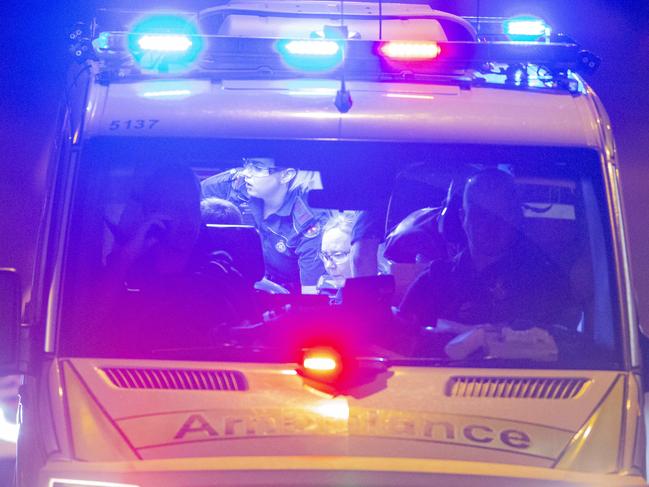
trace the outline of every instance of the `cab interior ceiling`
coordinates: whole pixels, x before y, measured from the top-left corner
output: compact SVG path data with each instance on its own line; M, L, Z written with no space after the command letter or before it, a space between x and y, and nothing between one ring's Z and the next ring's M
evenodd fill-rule
M444 144L364 141L260 139L199 139L157 138L143 139L108 137L98 137L90 141L84 149L86 160L156 160L162 163L181 162L215 172L239 166L243 158L258 157L274 158L276 166L319 171L323 186L323 191L311 191L309 201L314 207L363 210L371 208L388 199L394 186L395 179L399 173L416 164L429 167L436 172L455 173L464 166L484 166L511 165L517 167L517 175L524 175L528 166L532 175L553 177L558 175L577 177L587 175L598 177L600 173L600 157L596 151L586 148L468 144Z

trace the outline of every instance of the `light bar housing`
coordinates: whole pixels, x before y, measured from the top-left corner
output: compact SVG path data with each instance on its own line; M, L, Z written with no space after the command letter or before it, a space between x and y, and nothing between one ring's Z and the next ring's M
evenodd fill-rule
M387 58L392 60L413 61L423 61L432 60L440 56L441 50L438 43L434 41L388 41L379 48L380 53Z
M317 41L306 39L283 39L249 37L209 36L204 39L206 47L195 67L207 76L220 76L233 78L278 76L297 77L321 76L323 71L327 71L328 76L337 76L343 71L347 79L381 78L387 76L420 75L455 76L467 70L483 71L488 64L519 65L531 64L541 66L555 74L571 71L589 74L595 70L599 64L598 58L571 41L561 42L528 43L514 42L442 41L434 43L439 51L438 56L413 63L411 59L401 59L387 58L381 51L386 42L350 39L330 41ZM113 32L101 42L109 49L96 49L98 57L106 60L107 68L112 59L117 59L121 68L124 60L117 55L127 43L128 33ZM300 54L307 51L311 42L335 42L339 48L333 56L325 54L334 51L331 45L318 45L319 54ZM289 52L287 46L292 49L295 54Z

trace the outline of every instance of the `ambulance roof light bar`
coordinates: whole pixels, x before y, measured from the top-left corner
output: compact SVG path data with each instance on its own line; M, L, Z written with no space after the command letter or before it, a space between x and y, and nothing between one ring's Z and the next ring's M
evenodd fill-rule
M136 73L147 74L177 73L195 68L206 75L217 72L225 76L255 72L262 68L264 73L294 77L332 75L342 69L349 77L398 76L404 72L419 75L456 76L459 72L470 70L485 72L485 66L495 65L530 64L542 66L553 75L563 75L569 71L592 72L598 67L599 60L567 38L555 37L565 42L552 42L546 37L543 42L439 41L403 40L381 41L343 38L337 39L284 39L251 37L203 36L189 19L181 16L155 15L142 20L127 32L101 32L92 42L96 57L105 61L104 72L128 66L129 60L119 52L129 53ZM520 18L500 27L512 34L538 35L542 29L547 33L549 28L542 22L527 18Z
M380 53L387 58L395 60L432 60L436 58L440 55L441 51L439 44L434 41L388 41L379 48Z
M310 69L299 70L305 65L320 58L327 71L338 69L344 64L346 73L384 74L397 73L403 70L401 64L406 63L412 73L439 74L468 69L481 70L489 63L502 64L518 63L540 65L557 72L575 71L589 73L597 68L599 60L576 44L572 43L471 42L439 42L427 44L417 44L355 40L333 41L333 44L312 44L332 41L307 41L297 42L293 39L250 38L214 36L209 38L209 49L205 50L204 60L194 64L205 72L254 70L259 66L265 66L277 73L292 70L296 76L301 74L308 75ZM102 45L109 45L109 49L101 49L95 39L93 43L98 56L107 60L118 51L124 51L125 36L132 45L131 34L111 32L109 40L101 33ZM187 64L197 53L197 38L191 38L192 44L188 51L163 53L170 59ZM135 50L128 49L138 66L147 59L147 52L137 44ZM143 46L150 47L152 41L147 41ZM380 60L391 61L386 64Z

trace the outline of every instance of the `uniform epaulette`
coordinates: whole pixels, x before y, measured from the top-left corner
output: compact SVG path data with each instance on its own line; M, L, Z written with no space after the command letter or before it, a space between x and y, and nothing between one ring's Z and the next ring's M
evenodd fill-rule
M302 195L298 195L295 200L292 213L294 229L300 234L307 238L313 238L319 236L322 230L322 223L319 221L318 216L307 204L303 199Z
M293 210L292 214L295 228L299 231L301 230L314 220L316 216L312 209L307 205L302 196L303 195L298 195L295 199Z

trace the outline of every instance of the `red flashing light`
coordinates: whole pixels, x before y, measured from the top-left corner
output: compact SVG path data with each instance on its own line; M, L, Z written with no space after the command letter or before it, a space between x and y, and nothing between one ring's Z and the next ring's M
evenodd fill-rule
M438 57L441 52L441 48L437 42L431 41L390 41L381 45L379 49L380 53L385 57L393 60L416 61L432 60Z
M331 357L309 357L304 359L304 365L305 369L312 371L325 372L331 372L335 371L338 365L335 359Z
M341 370L341 357L337 352L329 348L314 348L312 349L307 349L304 353L302 368L305 372L312 375L316 375L335 376L339 374Z

